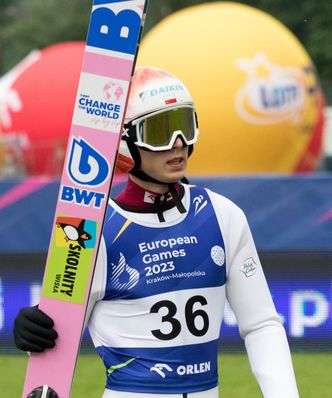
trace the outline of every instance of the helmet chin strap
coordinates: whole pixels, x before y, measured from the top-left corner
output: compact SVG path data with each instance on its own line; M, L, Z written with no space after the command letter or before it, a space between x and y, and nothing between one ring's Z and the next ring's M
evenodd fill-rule
M129 171L129 175L130 174L136 177L142 181L149 182L162 185L174 184L178 181L170 182L164 182L160 180L158 180L150 176L140 169L136 169L135 166L133 169Z
M167 185L170 193L171 194L175 204L180 213L182 214L186 212L186 210L183 204L175 187L175 184L179 181L171 182L164 182L157 180L152 177L148 175L143 171L139 169L133 168L129 173L133 175L143 181L151 182L164 185ZM188 180L184 177L181 181L188 183ZM164 195L159 195L162 196Z
M179 181L169 182L164 182L156 179L150 176L140 169L141 161L140 157L139 152L136 145L128 141L128 146L134 161L134 167L128 172L132 175L136 177L142 181L156 183L156 184L167 185L176 206L180 213L182 214L186 212L186 210L176 189L175 184ZM187 183L189 182L184 176L181 180L182 182ZM192 148L189 148L189 154L193 153L192 152Z

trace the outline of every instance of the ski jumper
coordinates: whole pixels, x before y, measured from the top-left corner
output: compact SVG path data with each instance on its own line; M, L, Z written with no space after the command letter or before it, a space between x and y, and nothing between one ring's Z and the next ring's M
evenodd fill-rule
M181 215L174 206L164 211L165 222L160 222L155 212L148 208L141 211L129 211L110 200L105 222L91 295L88 326L94 344L105 365L107 378L104 398L139 397L143 398L158 397L218 398L218 356L219 336L226 298L230 304L238 321L240 333L244 339L252 369L265 397L298 397L288 346L283 327L274 307L245 216L239 208L226 198L203 188L183 186L182 202L187 211Z

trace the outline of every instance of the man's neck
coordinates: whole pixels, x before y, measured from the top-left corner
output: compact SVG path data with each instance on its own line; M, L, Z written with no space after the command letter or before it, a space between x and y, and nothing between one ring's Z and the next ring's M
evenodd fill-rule
M129 173L128 178L140 187L148 191L153 192L157 194L163 194L169 191L169 189L168 184L159 184L147 181L143 181L136 177L130 174Z
M155 204L156 197L166 194L163 199L169 204L173 203L174 197L168 190L163 190L162 193L154 191L154 186L157 186L158 184L144 186L138 184L135 179L130 176L126 186L122 192L114 198L117 202L127 207L140 209L147 208L153 208ZM181 194L181 185L178 183L174 185L174 189L182 198L183 192ZM168 188L166 184L164 185Z

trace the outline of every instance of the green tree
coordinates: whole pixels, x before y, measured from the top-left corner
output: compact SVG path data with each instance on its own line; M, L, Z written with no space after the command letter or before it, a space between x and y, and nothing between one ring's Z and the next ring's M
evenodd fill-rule
M18 62L33 49L37 48L41 48L58 42L70 40L84 40L87 32L88 21L92 3L90 0L17 0L7 4L3 8L3 22L0 32L0 47L3 49L1 53L0 64L1 71L4 72L9 69Z
M92 3L92 0L0 0L0 75L18 62L34 48L41 48L60 41L77 40L85 40ZM244 3L261 9L271 14L287 26L300 40L313 60L325 87L329 87L329 83L332 79L332 42L330 38L332 34L332 2L327 1L297 0L240 0L239 3ZM219 0L150 0L145 32L149 31L155 24L170 14L185 7Z
M270 14L279 20L293 32L303 45L313 60L323 84L324 89L330 102L332 103L332 26L331 22L332 18L332 2L325 1L299 0L252 0L246 1L236 1L236 2L250 5L260 9ZM156 23L171 13L183 8L201 3L214 2L210 0L184 0L178 1L174 0L154 1L150 1L148 22L147 27L149 29Z
M172 13L184 8L196 5L203 3L221 1L219 0L161 0L150 0L148 14L147 22L146 24L145 33L148 31L156 24L165 17ZM235 0L235 2L238 2L251 5L257 7L261 2L261 0L247 0L239 1Z
M331 23L332 17L332 2L327 1L297 0L293 0L290 2L286 0L272 0L268 1L261 1L260 8L274 16L286 25L297 37L303 45L311 57L318 71L322 84L324 90L330 103L332 103L332 27Z

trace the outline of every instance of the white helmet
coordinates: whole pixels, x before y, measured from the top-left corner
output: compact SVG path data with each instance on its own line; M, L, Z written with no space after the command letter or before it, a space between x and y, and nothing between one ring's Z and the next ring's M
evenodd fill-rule
M189 155L191 154L199 132L194 104L191 96L185 85L173 75L161 69L150 67L138 67L135 71L131 85L123 132L120 145L117 166L122 171L132 171L140 168L140 158L137 146L153 151L162 151L171 149L177 137L181 138L185 145L189 145Z

